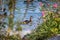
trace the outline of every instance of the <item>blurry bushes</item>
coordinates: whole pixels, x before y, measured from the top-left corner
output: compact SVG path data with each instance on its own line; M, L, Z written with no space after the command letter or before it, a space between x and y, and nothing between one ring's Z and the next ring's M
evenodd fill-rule
M0 40L21 40L20 36L17 35L13 36L15 35L9 36L0 35Z
M35 31L31 33L31 34L27 36L28 39L33 40L48 40L46 39L53 37L58 35L56 34L60 34L60 14L54 13L55 12L51 13L47 13L49 14L45 16L45 20L47 20L40 25L38 25L38 26L35 30ZM56 17L56 15L57 15L57 16ZM44 18L43 19L44 21Z

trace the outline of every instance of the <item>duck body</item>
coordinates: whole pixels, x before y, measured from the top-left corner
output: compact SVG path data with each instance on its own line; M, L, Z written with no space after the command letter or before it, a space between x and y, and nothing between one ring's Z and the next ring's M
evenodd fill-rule
M26 20L25 19L24 23L27 24L31 22L32 21Z
M28 3L28 4L33 2L33 0L27 0L25 1L24 2L24 3Z
M22 23L27 24L31 22L32 22L32 17L31 15L30 20L26 20Z

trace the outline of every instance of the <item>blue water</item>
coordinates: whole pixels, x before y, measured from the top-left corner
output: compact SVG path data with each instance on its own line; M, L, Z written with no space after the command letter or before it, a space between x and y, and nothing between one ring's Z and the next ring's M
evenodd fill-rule
M32 20L33 22L32 22L32 25L28 24L27 25L21 25L23 30L22 30L22 36L24 36L26 33L29 33L31 30L34 30L36 28L39 22L42 23L42 19L41 20L39 20L39 17L41 17L42 16L40 9L41 8L38 1L34 1L32 6L32 4L29 4L29 7L25 17L24 17L25 9L26 9L26 4L24 4L24 2L22 1L21 0L17 1L16 7L17 9L15 10L15 16L16 16L15 21L18 18L20 21L29 20L30 16L33 16ZM54 3L54 2L47 2L52 5L52 3ZM50 8L51 11L53 8ZM25 18L23 19L23 17ZM47 6L46 6L47 9ZM49 8L49 7L48 7ZM23 19L23 20L22 19Z
M29 7L25 17L24 16L25 11L26 7L26 5L23 1L25 0L17 0L16 4L15 15L14 13L15 16L14 21L18 21L18 20L22 22L25 20L29 20L30 16L33 16L32 21L33 21L31 26L30 24L25 25L21 25L23 30L27 30L27 29L31 30L35 29L37 25L39 22L38 21L42 22L42 20L38 20L39 18L40 16L41 18L41 14L39 2L36 0L34 0L33 5L31 4L29 4ZM4 7L6 7L8 9L9 8L5 5ZM7 10L8 12L7 13L9 14L9 11ZM4 1L5 1L6 0L4 0ZM23 20L23 18L24 18L24 19Z
M36 21L39 21L38 18L41 17L41 13L39 7L40 9L39 2L33 2L34 5L29 4L29 7L25 17L24 20L21 19L23 19L26 7L26 3L25 5L23 1L17 1L15 13L16 18L14 19L16 20L17 17L20 21L28 20L29 20L30 16L33 16L32 21L33 19L33 22L31 26L29 24L27 25L22 25L23 30L28 30L26 29L32 30L36 28L34 27L36 27L38 22ZM20 17L20 18L19 19L19 17Z
M32 17L32 24L21 25L22 29L22 34L21 32L22 36L25 36L23 35L31 31L32 30L33 30L38 26L36 25L40 22L41 23L43 21L38 19L42 16L41 15L40 6L38 1L36 0L34 0L33 5L31 4L29 4L28 10L25 17L24 16L25 11L26 7L26 4L24 4L23 0L17 0L16 4L15 8L16 7L14 15L15 16L14 19L15 23L17 21L23 22L25 20L29 20L31 15ZM9 16L10 13L8 9L8 6L4 3L3 7L7 9L6 11L8 14ZM7 2L5 0L2 2ZM7 19L4 21L9 21ZM0 12L2 13L1 10ZM23 18L24 18L24 19L23 20ZM24 32L25 32L25 33L24 34Z
M15 15L14 20L14 21L18 21L23 22L25 20L29 20L30 16L32 16L32 24L21 25L22 27L22 31L21 35L22 37L27 33L28 33L32 30L34 30L37 26L39 22L42 23L42 19L39 20L39 19L42 15L40 9L41 8L38 1L36 0L34 0L33 5L31 4L29 4L29 7L25 17L24 16L25 11L26 7L26 3L25 5L23 1L25 0L17 0L16 4L15 8L16 6L14 17ZM7 5L5 5L3 6L7 8L6 9L8 9ZM6 11L8 14L9 16L9 11L7 10ZM52 2L48 2L48 3L52 5ZM50 9L52 9L51 7ZM5 1L6 0L4 0L4 1ZM47 9L47 6L46 7ZM1 13L1 12L0 11L0 13ZM23 20L23 18L24 18L24 19Z
M26 3L25 5L24 2L19 0L19 2L18 0L16 4L15 17L15 21L20 20L22 22L25 20L29 20L31 15L32 17L32 24L21 25L22 27L22 31L21 35L22 37L27 33L28 33L32 30L33 30L38 26L36 25L40 22L41 24L42 22L43 21L38 19L41 17L41 14L39 2L35 1L37 2L33 2L33 5L29 4L29 7L25 17L24 16L25 11L26 7ZM24 18L24 19L23 20L23 18Z
M27 19L28 21L31 15L32 17L33 15L32 21L33 19L33 25L29 26L30 25L22 25L23 30L30 29L30 30L34 29L37 25L38 22L36 21L39 21L38 18L41 17L41 13L40 8L41 8L38 1L36 0L34 0L33 5L31 4L29 4L29 7L25 17L24 16L25 11L26 7L26 3L25 5L24 0L17 0L16 4L15 8L16 6L15 12L15 16L14 21L20 20L22 22ZM5 3L4 7L6 7L8 9L7 5ZM49 2L47 3L51 4L53 3ZM9 11L7 9L8 13L9 15ZM2 1L4 2L6 0ZM42 0L44 1L46 0ZM47 7L47 6L46 5L46 7ZM24 18L24 19L23 20L23 18ZM41 20L40 19L40 21L41 21Z

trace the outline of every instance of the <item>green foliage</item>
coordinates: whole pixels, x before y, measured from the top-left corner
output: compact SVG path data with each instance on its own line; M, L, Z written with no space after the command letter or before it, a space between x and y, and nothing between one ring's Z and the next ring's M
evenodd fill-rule
M22 27L20 26L19 26L15 29L18 31L22 31Z
M9 16L8 18L9 26L12 30L13 29L14 23L13 18L12 18Z
M11 12L14 6L15 6L16 0L9 0L8 7L9 5L9 9Z
M0 35L0 40L21 40L21 37L17 35L8 36Z
M60 15L59 17L60 14L51 13L47 13L50 14L46 16L45 19L47 21L44 22L36 28L34 32L33 32L28 36L27 37L28 39L33 40L46 40L51 37L56 36L58 34L60 34ZM58 15L58 17L55 16ZM56 20L56 18L57 18L57 19ZM44 19L43 18L43 20L44 20Z
M6 33L4 33L4 31L2 32L7 35L7 36L4 35L2 34L2 36L0 32L0 40L21 40L21 38L19 34L20 34L20 32L18 34L14 34L14 35L10 36L10 32L13 31L15 25L17 26L17 29L16 29L17 31L22 31L22 27L20 26L20 23L18 22L17 23L14 23L15 21L14 20L15 3L16 3L16 0L7 0L8 3L5 4L8 4L8 8L10 12L10 15L9 16L7 16L7 18L8 20L6 25L8 26L8 29L7 30L5 30ZM5 26L5 24L4 23L2 27L0 26L1 27L0 29L2 29L3 26ZM3 17L2 18L3 19ZM8 1L9 1L9 2ZM3 29L4 30L4 29ZM0 30L1 31L1 30Z

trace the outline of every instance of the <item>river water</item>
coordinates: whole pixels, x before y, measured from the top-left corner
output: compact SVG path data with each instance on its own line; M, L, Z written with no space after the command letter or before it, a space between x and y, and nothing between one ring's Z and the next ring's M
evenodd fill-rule
M23 28L27 29L25 28L30 29L34 29L34 27L33 27L35 23L36 26L37 22L35 22L39 20L38 19L41 15L40 9L38 8L40 8L39 3L40 2L33 2L33 5L29 4L29 7L25 17L24 16L25 11L26 7L26 5L23 1L19 1L16 5L17 6L15 7L20 10L16 10L15 11L16 16L19 15L18 17L22 17L20 19L21 21L28 20L29 20L30 16L33 16L33 18L32 18L34 24L31 26L26 25L25 24ZM19 14L16 13L20 13L20 16ZM24 20L21 19L25 18L24 19ZM19 8L20 8L21 9L19 9Z
M21 33L22 35L21 35L22 37L27 34L26 34L31 32L31 30L34 30L37 27L37 24L40 22L40 23L42 23L42 19L40 21L39 18L42 16L40 9L41 8L39 4L40 2L37 1L37 0L34 0L33 5L32 4L29 4L29 7L25 17L24 17L24 13L25 13L26 5L23 1L19 0L17 1L16 8L20 10L15 10L15 13L18 18L20 21L29 20L30 16L33 16L32 20L33 22L32 22L32 25L21 25L23 30L22 30L22 33ZM51 4L56 2L48 2L49 4ZM50 39L50 40L53 40L54 39L54 40L56 40L57 38L56 39L53 38L53 39ZM50 9L55 11L55 9ZM19 14L16 14L19 13ZM16 20L16 18L15 19ZM45 0L44 1L45 1ZM46 6L47 7L47 6ZM20 14L20 15L19 14ZM19 15L19 16L18 16ZM20 18L19 17L20 17ZM23 18L24 18L24 19ZM22 20L23 19L23 20Z
M26 24L26 25L21 25L23 30L22 30L22 36L26 34L31 32L31 30L34 30L35 29L38 23L38 21L42 22L42 20L38 20L41 16L40 6L38 1L34 1L32 6L32 4L29 4L29 7L25 17L24 17L24 13L25 13L26 5L23 1L20 1L21 0L17 1L16 8L17 8L17 10L15 10L15 16L16 16L15 20L18 18L20 21L29 20L30 16L32 16L32 20L33 22L32 22L32 25L29 24ZM20 15L19 14L20 14ZM23 18L24 18L24 19ZM23 19L23 20L22 20Z
M40 6L38 1L36 0L34 0L33 5L31 4L30 3L25 17L24 16L25 11L26 7L26 3L25 5L24 0L18 0L16 3L15 16L14 21L20 20L22 22L25 20L29 20L30 16L34 17L32 19L32 26L31 24L21 25L22 27L22 31L21 35L22 37L28 33L30 33L32 29L33 31L37 26L37 25L39 22L42 23L42 18L40 21L39 19L42 15L40 10ZM5 7L7 8L6 4ZM45 1L46 0L44 0L44 1ZM50 2L49 1L49 3L50 3ZM8 11L8 13L9 13L9 12Z
M39 22L43 23L42 22L42 18L40 21L39 19L41 16L40 6L38 1L36 0L34 0L34 2L30 4L29 5L28 9L26 13L26 14L25 18L24 15L26 8L26 3L23 2L26 0L17 0L16 4L15 8L16 7L14 15L15 17L14 16L14 21L18 21L23 22L25 20L29 20L31 15L32 17L32 24L21 25L22 27L22 34L21 32L22 36L26 34L31 32L31 30L34 30ZM1 7L8 9L6 11L8 14L9 15L10 14L8 8L8 5L5 4L5 1L7 4L6 0L3 0L3 5L0 5L0 9ZM3 13L1 10L0 11L0 13ZM7 19L4 21L9 21Z

